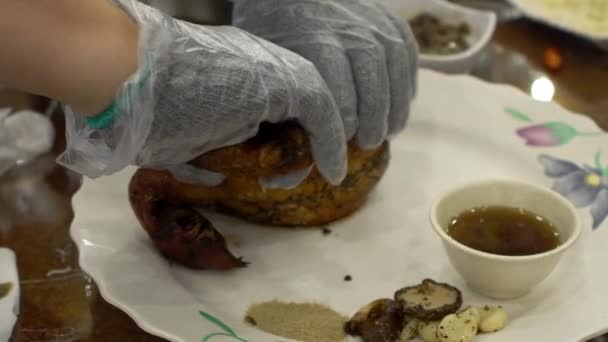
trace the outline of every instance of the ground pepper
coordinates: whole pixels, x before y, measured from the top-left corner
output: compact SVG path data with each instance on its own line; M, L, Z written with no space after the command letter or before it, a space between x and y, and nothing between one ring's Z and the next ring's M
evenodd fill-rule
M246 322L255 326L261 330L274 335L288 338L304 342L341 342L345 340L344 325L348 318L338 313L325 305L314 303L287 303L274 300L273 301L265 302L252 305L248 310L245 317Z

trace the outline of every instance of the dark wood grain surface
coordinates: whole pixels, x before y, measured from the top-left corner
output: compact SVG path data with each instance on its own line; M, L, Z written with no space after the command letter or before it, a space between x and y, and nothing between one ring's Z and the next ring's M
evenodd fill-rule
M79 185L79 177L66 171L54 163L54 156L63 149L63 114L58 111L53 115L59 138L52 153L39 159L34 163L3 177L0 183L0 193L5 193L0 199L1 216L10 229L0 230L0 245L14 249L17 255L22 290L21 313L12 341L161 341L142 331L129 317L103 300L100 296L93 281L78 268L77 251L69 236L69 228L73 215L70 203L71 197ZM493 42L507 49L519 52L527 58L530 66L546 72L555 84L557 90L555 100L568 108L593 118L604 129L608 131L608 55L589 44L569 36L527 21L521 20L498 26ZM0 106L43 109L47 100L5 90L0 92ZM36 192L27 198L31 203L26 205L26 215L11 212L12 199L5 194L15 186L27 186L34 187ZM543 53L547 47L557 48L563 55L563 69L558 73L550 73L543 68ZM525 91L527 85L518 84Z

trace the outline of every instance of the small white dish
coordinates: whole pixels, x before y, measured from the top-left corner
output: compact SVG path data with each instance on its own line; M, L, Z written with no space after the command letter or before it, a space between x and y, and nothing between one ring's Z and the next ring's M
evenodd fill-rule
M4 248L0 248L0 284L11 283L10 288L5 296L0 299L0 341L8 341L12 333L19 311L19 286L17 272L15 255L12 250Z
M482 11L463 6L458 5L442 0L384 0L383 3L397 16L407 21L422 13L429 13L448 23L456 23L465 22L470 26L471 32L469 42L470 46L467 50L459 53L444 56L424 54L420 53L419 62L421 67L426 68L445 73L452 74L468 73L479 59L484 49L489 43L495 30L497 19L495 13L488 11Z
M545 187L525 182L505 179L479 181L460 186L441 195L432 205L430 218L433 228L440 237L451 264L460 274L471 289L479 294L498 299L510 299L522 297L542 281L553 271L564 254L577 240L581 232L581 225L575 207L566 199L557 193ZM484 206L505 206L525 209L548 219L560 233L561 242L558 247L547 252L525 256L508 256L486 253L469 247L450 237L446 231L452 219L467 210Z

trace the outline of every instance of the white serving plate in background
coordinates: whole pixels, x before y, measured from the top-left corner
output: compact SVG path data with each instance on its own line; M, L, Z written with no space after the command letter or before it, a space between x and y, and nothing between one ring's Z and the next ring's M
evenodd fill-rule
M539 5L539 0L508 0L512 5L516 7L527 17L557 29L570 33L587 40L604 49L608 49L608 31L601 33L588 31L567 18L567 13L564 12L563 15L551 15L544 7ZM604 0L598 0L598 2L605 2L604 5L608 7L608 1ZM585 0L566 0L569 1L587 1ZM564 0L555 0L558 2Z

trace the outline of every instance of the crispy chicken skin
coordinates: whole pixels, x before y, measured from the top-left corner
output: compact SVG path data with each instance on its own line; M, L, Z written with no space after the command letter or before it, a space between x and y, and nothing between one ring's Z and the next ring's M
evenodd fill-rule
M138 219L160 252L168 259L187 267L201 269L227 270L245 266L245 262L231 254L222 235L195 208L209 208L259 224L279 226L314 226L330 223L346 216L357 210L383 175L389 163L389 145L385 143L376 149L362 150L352 141L348 147L348 172L344 181L338 186L329 185L315 168L301 184L292 189L263 189L259 183L259 178L285 174L308 167L314 163L305 133L301 128L288 124L276 125L263 125L257 136L240 144L219 149L205 154L192 161L192 165L227 175L223 183L215 187L181 183L165 171L141 168L134 174L129 186L130 203Z

